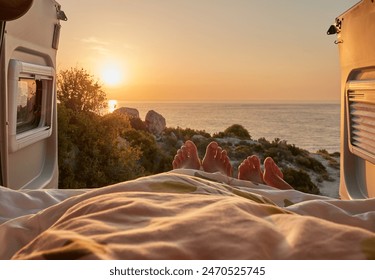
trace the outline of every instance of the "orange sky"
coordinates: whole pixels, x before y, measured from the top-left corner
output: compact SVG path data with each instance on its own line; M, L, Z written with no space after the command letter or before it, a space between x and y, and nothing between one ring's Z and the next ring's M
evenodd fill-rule
M76 66L85 68L101 81L109 99L136 101L206 101L242 100L249 101L255 100L306 101L314 100L325 101L338 101L340 96L338 50L334 43L335 37L326 35L327 29L337 16L357 2L353 0L330 1L324 0L285 0L281 1L235 0L110 0L103 1L80 0L58 0L69 20L62 23L63 27L58 56L58 68L64 69Z

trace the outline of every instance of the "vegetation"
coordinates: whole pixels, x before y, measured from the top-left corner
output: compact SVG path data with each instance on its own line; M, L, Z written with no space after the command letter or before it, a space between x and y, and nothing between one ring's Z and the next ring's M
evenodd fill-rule
M75 112L63 104L59 104L58 108L59 138L59 186L62 188L90 188L103 186L135 178L143 174L143 167L138 163L141 156L141 152L138 147L132 147L120 141L119 137L124 131L130 127L129 123L127 119L118 115L109 115L102 117L90 112Z
M270 155L281 168L284 174L284 180L299 190L315 194L319 194L319 189L311 180L311 174L320 182L333 180L329 177L326 167L308 152L277 138L272 141L261 138L256 141L252 139L250 133L242 126L238 124L232 125L223 131L213 135L201 130L174 128L166 128L161 137L156 137L149 132L144 122L140 118L129 117L119 113L115 113L103 115L100 114L106 106L106 96L100 85L83 69L74 68L61 72L58 76L58 86L57 91L59 103L58 107L59 165L59 185L63 188L88 188L99 187L136 178L142 176L168 171L172 168L171 163L176 152L186 140L191 139L197 145L200 156L204 155L207 144L212 141L218 141L222 147L226 149L235 169L241 161L250 155L255 154L259 156L262 162ZM324 150L320 150L316 154L325 159L330 167L339 168L338 153L330 154Z
M68 70L61 71L57 77L57 98L65 107L70 109L75 112L83 111L84 112L92 112L99 114L105 109L107 108L107 100L106 95L98 81L95 81L93 76L91 75L85 70L81 68L72 68Z
M340 162L336 159L341 155L337 152L330 154L325 150L318 150L317 154L321 155L322 157L328 161L329 166L330 166L335 169L339 170L340 168Z
M214 138L233 137L245 140L251 140L251 137L248 131L241 125L237 124L234 124L229 127L223 132L219 132L219 133L213 135Z
M60 188L87 188L98 187L135 178L144 174L144 169L139 163L141 152L138 147L133 147L122 141L120 136L131 128L129 120L123 116L115 114L100 116L99 112L106 107L106 96L100 85L83 69L74 68L61 72L58 77L57 92L59 102L58 111L59 184Z
M173 157L169 155L160 149L154 137L149 133L142 130L137 130L132 128L125 131L120 136L128 142L131 147L135 147L141 152L141 156L138 162L145 172L141 175L147 175L159 173L170 170Z
M301 170L297 170L290 168L284 168L282 171L284 175L284 180L287 182L296 189L303 192L314 194L320 194L319 188L312 182L310 176L305 171Z

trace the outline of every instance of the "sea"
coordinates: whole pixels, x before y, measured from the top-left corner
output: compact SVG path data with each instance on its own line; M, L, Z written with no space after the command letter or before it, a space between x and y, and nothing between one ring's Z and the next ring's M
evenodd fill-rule
M172 127L189 128L199 130L203 130L211 134L223 131L230 126L234 124L239 124L248 130L252 138L256 140L263 137L270 141L278 138L296 146L307 150L313 152L324 149L331 153L340 151L340 103L295 103L291 104L281 103L252 103L248 102L240 103L219 103L215 102L211 103L176 103L172 102L158 103L154 103L117 101L116 108L127 107L138 109L140 117L143 121L146 115L149 110L153 110L160 114L166 119L167 127Z

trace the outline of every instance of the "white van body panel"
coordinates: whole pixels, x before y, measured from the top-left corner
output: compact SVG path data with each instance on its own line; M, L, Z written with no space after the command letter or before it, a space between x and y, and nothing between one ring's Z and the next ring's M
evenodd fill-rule
M55 83L56 55L60 24L57 15L60 5L53 0L38 0L33 2L29 11L23 16L15 20L6 23L2 53L0 76L1 82L1 143L1 160L2 182L3 186L14 189L28 189L57 188L58 186L56 102Z
M375 46L375 3L371 0L363 0L336 19L336 25L338 30L336 42L339 46L341 69L341 159L340 197L343 199L361 199L375 197Z

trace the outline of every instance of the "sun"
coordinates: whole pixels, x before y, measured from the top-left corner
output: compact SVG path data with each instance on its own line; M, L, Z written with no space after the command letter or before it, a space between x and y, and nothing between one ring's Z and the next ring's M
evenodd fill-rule
M105 85L114 87L120 85L123 81L124 80L123 76L123 72L121 68L119 66L115 65L107 65L103 67L101 71L101 77Z

